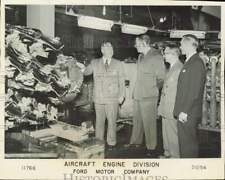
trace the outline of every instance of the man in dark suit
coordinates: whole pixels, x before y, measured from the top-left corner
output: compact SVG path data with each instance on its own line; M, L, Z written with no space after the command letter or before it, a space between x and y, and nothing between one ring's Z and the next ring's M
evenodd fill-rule
M183 36L180 47L182 52L186 57L185 63L179 75L177 89L176 99L174 109L174 117L178 119L178 134L180 153L180 158L198 158L198 143L197 130L197 126L202 116L202 107L204 88L206 77L206 72L204 64L202 60L199 56L197 52L198 43L198 39L194 35L188 34Z

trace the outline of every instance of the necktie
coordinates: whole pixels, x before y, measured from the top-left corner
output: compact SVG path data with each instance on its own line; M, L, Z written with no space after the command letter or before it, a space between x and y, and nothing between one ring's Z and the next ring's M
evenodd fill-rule
M107 71L109 67L109 63L107 58L105 62L105 67L106 71Z

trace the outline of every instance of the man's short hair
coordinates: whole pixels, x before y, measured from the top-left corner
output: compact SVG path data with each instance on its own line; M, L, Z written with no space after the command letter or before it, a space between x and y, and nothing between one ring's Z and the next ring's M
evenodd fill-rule
M101 44L101 48L108 44L111 44L109 45L113 46L111 42L109 41L103 41Z
M149 35L145 34L141 34L143 35L140 35L136 38L143 41L148 45L150 45L151 40Z
M199 40L198 39L195 35L191 34L187 34L183 36L183 39L188 41L192 41L192 45L197 48L198 48L199 44Z
M181 55L181 51L178 45L174 44L167 44L165 47L165 49L168 48L175 53L176 53L178 57Z

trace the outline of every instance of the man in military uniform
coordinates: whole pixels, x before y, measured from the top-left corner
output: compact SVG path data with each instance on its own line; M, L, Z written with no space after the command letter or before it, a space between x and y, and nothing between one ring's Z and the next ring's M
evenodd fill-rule
M159 94L159 89L162 85L163 80L165 75L165 68L162 54L154 48L150 46L150 37L147 35L142 35L137 37L135 42L135 46L138 52L140 53L137 64L137 76L136 83L134 89L133 95L134 101L134 107L133 128L130 143L132 145L138 146L142 144L143 139L143 135L145 135L145 142L147 149L147 155L151 156L155 149L157 144L157 125L156 121L157 117L157 105Z

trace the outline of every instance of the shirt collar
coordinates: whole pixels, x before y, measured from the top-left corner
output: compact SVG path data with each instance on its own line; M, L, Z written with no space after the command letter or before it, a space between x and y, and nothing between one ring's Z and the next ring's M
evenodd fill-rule
M186 58L185 63L190 60L191 57L197 53L195 52L191 54Z
M140 61L154 52L156 50L152 47L150 47L150 49L148 51L145 55L142 53L139 54L138 61Z
M143 55L145 56L151 52L152 49L153 48L149 47L144 55L144 52Z

